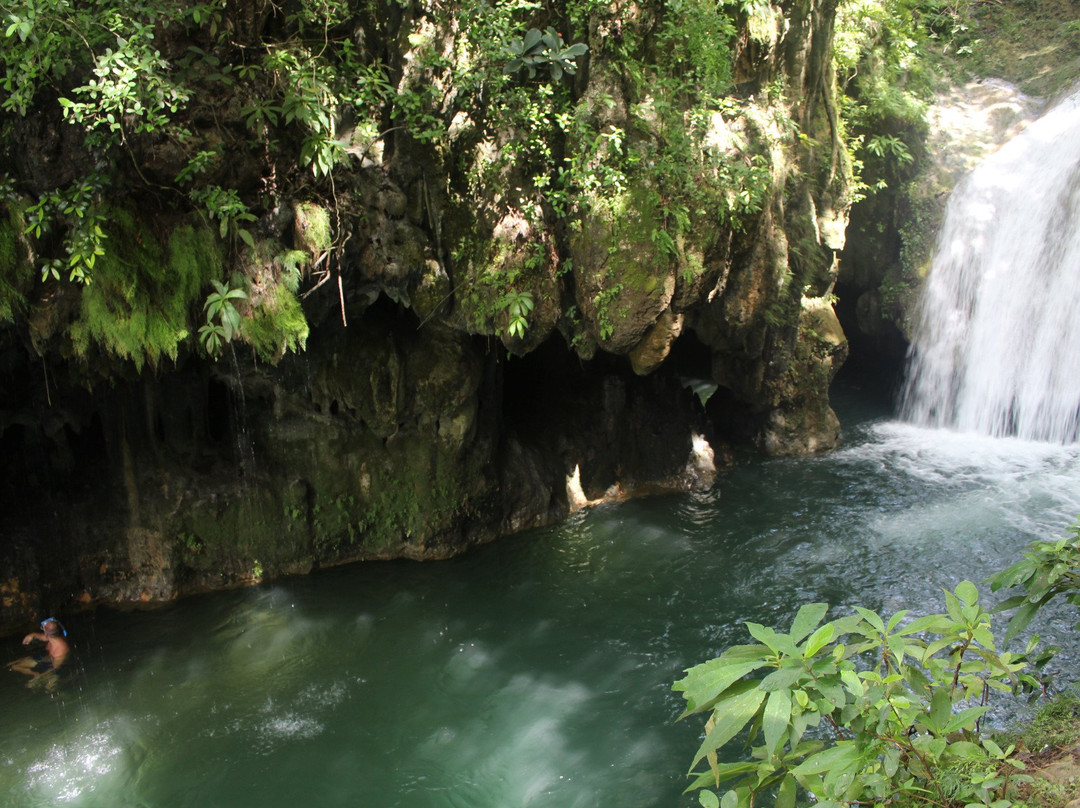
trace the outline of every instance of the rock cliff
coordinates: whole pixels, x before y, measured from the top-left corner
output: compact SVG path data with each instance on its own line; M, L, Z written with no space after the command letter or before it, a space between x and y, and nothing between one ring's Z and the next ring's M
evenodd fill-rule
M830 301L850 203L850 178L831 52L836 0L727 4L614 0L515 10L405 2L313 16L309 2L290 10L259 0L230 0L156 18L141 85L122 84L117 63L139 34L100 47L88 78L66 75L6 104L2 146L7 165L0 223L0 492L0 626L13 629L35 614L96 602L153 601L359 559L444 558L483 541L564 518L572 505L566 481L576 474L586 499L699 484L709 476L694 457L695 437L705 436L718 454L739 441L776 455L828 450L838 437L827 389L847 350ZM105 106L106 86L139 99L114 113ZM160 119L145 114L149 98L161 103Z

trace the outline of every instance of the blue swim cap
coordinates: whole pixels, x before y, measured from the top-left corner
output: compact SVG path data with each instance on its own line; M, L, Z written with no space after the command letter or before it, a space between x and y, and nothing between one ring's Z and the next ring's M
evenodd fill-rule
M44 620L40 622L40 628L45 632L45 625L51 622L54 623L58 626L64 637L67 637L67 632L63 625L55 618L51 617Z

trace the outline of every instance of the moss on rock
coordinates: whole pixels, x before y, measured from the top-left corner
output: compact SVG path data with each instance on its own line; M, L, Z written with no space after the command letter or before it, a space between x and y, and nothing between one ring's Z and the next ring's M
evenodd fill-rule
M5 215L0 220L0 323L13 321L15 314L26 305L27 295L34 281L34 271L23 234L25 223L20 207L9 203L5 208Z
M147 363L155 368L164 356L176 360L180 343L190 335L189 313L210 279L221 276L222 258L213 235L209 229L180 225L162 239L149 222L124 208L114 208L109 212L106 230L109 248L95 265L92 281L82 289L80 317L69 328L76 355L87 357L93 343L115 356L132 361L138 371Z

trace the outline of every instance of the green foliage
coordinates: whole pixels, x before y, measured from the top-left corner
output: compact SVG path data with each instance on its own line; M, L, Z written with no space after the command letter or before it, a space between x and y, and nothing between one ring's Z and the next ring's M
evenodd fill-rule
M177 536L177 542L187 554L193 555L197 555L203 551L204 547L202 541L195 534L188 532L180 532Z
M597 322L600 340L606 340L614 334L614 323L613 318L617 315L612 310L612 305L625 288L621 282L603 289L594 296L593 303L596 313L595 317Z
M254 239L250 232L241 224L256 221L257 217L249 211L248 207L240 200L238 192L234 189L225 189L215 185L193 190L190 194L193 200L202 205L210 217L218 221L220 238L238 238L250 247L254 247Z
M903 141L893 135L874 135L865 143L867 151L881 158L891 157L900 163L911 163L914 158Z
M685 83L684 91L691 89L707 99L722 99L732 88L732 57L737 28L732 17L723 7L735 4L728 2L720 4L695 0L671 0L666 6L660 36L665 65L680 83Z
M16 313L24 309L28 292L34 279L34 270L28 257L24 234L25 222L20 205L16 201L0 202L0 209L4 209L4 215L0 219L0 322L12 321Z
M241 330L243 339L253 346L259 356L267 361L276 362L288 351L296 352L305 349L310 329L299 301L294 294L295 286L290 290L289 285L295 283L295 275L285 275L281 283L274 285L270 292L259 297L257 303L253 301L250 316L243 320Z
M54 190L41 196L38 200L27 207L25 213L25 234L39 241L55 231L63 232L61 242L66 255L62 257L45 258L40 267L42 281L50 278L59 279L63 273L71 280L89 284L98 258L105 254L104 243L106 239L104 228L105 217L101 210L102 179L94 174L76 181L66 188Z
M1022 560L988 578L992 590L1022 590L1021 594L1014 595L1000 604L999 610L1017 609L1010 621L1005 637L1006 642L1025 631L1036 613L1052 599L1061 596L1071 605L1080 607L1080 520L1068 528L1066 535L1057 541L1033 543L1023 555Z
M516 74L524 71L529 79L536 78L538 71L544 68L553 81L559 81L564 75L575 75L577 67L576 59L588 52L588 46L581 42L566 46L560 34L550 27L544 31L534 28L530 29L523 38L515 38L509 43L508 50L510 58L503 70L508 74Z
M164 356L176 359L181 342L189 336L189 310L210 278L221 272L221 257L206 231L183 226L173 230L164 246L156 234L142 227L130 211L120 208L110 208L105 212L106 232L113 247L98 259L93 283L82 287L80 317L69 327L73 345L77 355L86 356L93 341L115 356L132 361L139 370L146 362L155 368Z
M526 290L522 292L509 292L499 304L506 309L509 316L509 321L507 327L507 334L512 337L522 338L528 326L528 314L534 309L534 302L532 294Z
M827 605L819 603L801 606L787 634L752 622L746 626L756 643L731 647L719 657L692 668L674 687L687 700L685 715L708 713L705 738L693 760L708 766L695 774L689 790L704 789L701 805L750 806L763 794L774 793L776 806L794 807L799 788L814 795L818 806L833 808L854 804L966 805L1006 806L1025 766L1011 745L1004 749L980 732L980 720L988 709L991 691L1010 692L1017 684L1024 659L996 649L989 619L973 583L963 582L945 595L947 612L910 620L904 610L886 620L868 608L826 623ZM723 763L717 752L739 738L751 751L748 759ZM710 790L727 783L722 799Z
M115 47L108 47L94 57L93 78L72 90L74 100L63 96L59 99L65 118L95 133L94 144L125 141L126 130L136 133L148 133L166 129L177 110L189 100L189 91L177 82L168 63L154 45L154 25L113 12L106 18L106 24L117 30Z
M123 143L127 135L169 129L172 115L188 100L187 90L177 81L171 67L154 44L157 31L184 19L185 11L168 2L122 2L111 0L89 4L63 0L37 0L15 4L0 4L4 20L4 47L0 49L0 66L4 71L1 107L25 117L46 86L57 94L66 119L85 127L92 136L89 142L97 147ZM72 75L86 80L66 93Z
M847 125L848 147L857 176L859 194L880 191L888 185L898 186L908 180L918 168L926 131L925 108L934 86L934 77L929 68L932 33L926 24L928 18L925 0L852 0L838 10L835 57L844 92L842 112Z
M214 291L208 295L204 304L206 322L199 330L199 336L207 353L215 358L219 356L224 345L230 343L239 332L241 319L233 301L247 299L248 295L242 288L235 287L213 280Z

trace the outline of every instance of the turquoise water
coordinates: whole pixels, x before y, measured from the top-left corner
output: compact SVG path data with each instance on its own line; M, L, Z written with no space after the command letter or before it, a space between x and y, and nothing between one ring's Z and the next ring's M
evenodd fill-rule
M184 806L353 806L427 808L654 808L697 804L680 792L701 732L700 721L675 722L683 704L669 686L686 668L745 638L743 620L786 626L801 603L814 600L884 610L941 611L940 590L967 578L978 580L1015 559L1029 540L1059 536L1080 511L1080 449L927 430L869 417L854 401L841 400L845 447L828 457L793 460L739 459L710 493L661 497L593 508L561 526L505 539L448 562L363 564L243 590L195 597L153 611L104 611L70 618L77 673L56 695L28 689L16 674L0 674L0 805L177 808ZM1051 616L1043 630L1067 635L1073 615ZM1076 654L1067 646L1057 666L1068 672ZM20 656L18 638L7 638L9 657Z

